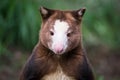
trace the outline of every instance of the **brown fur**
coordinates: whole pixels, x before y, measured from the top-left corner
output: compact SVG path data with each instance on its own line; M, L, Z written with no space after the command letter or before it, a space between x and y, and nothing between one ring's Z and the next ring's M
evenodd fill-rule
M82 17L83 15L80 16L75 14L75 11L66 11L52 10L43 8L49 12L46 14L44 14L41 12L43 22L41 28L39 41L35 48L34 48L33 52L31 56L28 60L23 69L23 72L21 73L20 80L48 80L49 77L50 79L51 80L94 80L93 74L82 46L81 35L81 27L79 27L81 23ZM49 33L50 28L53 28L53 25L56 19L58 19L62 21L66 21L69 25L70 26L70 30L72 30L72 34L71 32L69 39L68 37L68 46L69 46L66 51L63 55L57 55L53 53L54 52L50 50L48 45L47 42L50 42L50 31ZM64 79L59 79L57 78L63 77L64 75ZM83 13L84 15L84 10ZM77 11L76 12L77 14Z
M79 45L81 41L80 37L81 39L81 32L80 34L81 30L80 32L81 28L80 30L81 27L79 27L80 25L80 20L79 22L74 18L70 12L71 11L55 11L53 15L51 16L50 17L47 21L45 19L45 22L43 18L43 22L41 30L40 35L42 38L40 38L40 39L44 46L45 45L48 49L48 46L46 42L50 42L50 37L49 39L50 35L49 37L50 33L49 35L50 31L49 33L51 26L52 28L56 19L61 19L59 20L64 21L68 23L70 27L70 30L72 30L72 34L70 38L69 39L69 45L68 49L69 47L68 51L73 48L69 48L72 47L74 48L74 47Z

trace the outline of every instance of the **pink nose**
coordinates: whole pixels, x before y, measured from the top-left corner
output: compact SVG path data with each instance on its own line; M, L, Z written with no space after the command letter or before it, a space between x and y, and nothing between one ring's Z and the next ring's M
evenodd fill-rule
M56 54L58 54L62 52L63 50L63 45L62 44L58 44L56 45L55 45L54 49Z

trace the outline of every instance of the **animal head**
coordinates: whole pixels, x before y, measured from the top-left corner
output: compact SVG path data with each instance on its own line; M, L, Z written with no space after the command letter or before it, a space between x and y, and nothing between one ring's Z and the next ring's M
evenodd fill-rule
M44 46L52 51L54 52L52 53L59 54L63 54L68 52L79 46L81 43L81 30L80 26L82 19L83 16L85 11L85 8L80 8L82 9L72 11L68 11L54 10L43 7L42 8L41 6L40 11L42 18L42 22L40 34L40 41Z

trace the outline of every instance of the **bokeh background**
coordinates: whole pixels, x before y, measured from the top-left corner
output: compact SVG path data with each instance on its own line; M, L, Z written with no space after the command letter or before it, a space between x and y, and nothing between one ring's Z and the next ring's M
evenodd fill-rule
M41 21L41 17L39 13L39 9L41 5L42 6L53 9L68 10L78 9L84 7L87 9L83 19L82 28L83 38L83 42L84 46L86 49L88 57L90 61L93 66L95 77L96 75L96 80L120 80L120 0L0 0L0 80L18 80L19 74L23 65L27 59L38 40L38 35L40 28Z

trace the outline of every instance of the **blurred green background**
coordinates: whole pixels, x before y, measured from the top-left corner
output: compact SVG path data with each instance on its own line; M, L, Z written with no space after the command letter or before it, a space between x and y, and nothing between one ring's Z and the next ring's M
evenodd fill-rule
M78 9L84 7L87 9L83 19L82 27L83 39L83 43L85 47L88 54L88 56L93 67L96 78L96 80L120 80L120 28L120 0L0 0L0 80L18 80L18 77L20 72L23 65L27 59L38 40L38 35L41 23L41 16L40 18L39 10L40 6L42 6L53 9L68 10Z

